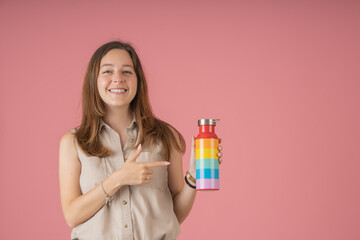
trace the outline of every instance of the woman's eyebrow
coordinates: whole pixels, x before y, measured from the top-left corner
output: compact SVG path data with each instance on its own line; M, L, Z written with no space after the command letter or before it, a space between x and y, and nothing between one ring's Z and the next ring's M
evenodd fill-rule
M103 64L100 68L101 70L102 67L109 66L115 66L112 64ZM125 67L129 67L133 68L133 66L128 64L124 64L121 66Z
M129 67L133 68L133 66L128 64L124 64L121 66L125 67Z

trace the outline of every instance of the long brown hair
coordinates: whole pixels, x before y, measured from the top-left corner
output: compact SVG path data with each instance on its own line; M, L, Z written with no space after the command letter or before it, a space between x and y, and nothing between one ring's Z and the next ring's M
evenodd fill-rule
M134 98L130 104L130 108L135 115L140 133L140 138L136 147L140 144L144 145L145 140L149 139L152 145L157 141L162 141L164 158L169 159L171 154L171 150L174 149L183 153L185 152L185 141L181 133L169 124L157 118L153 113L149 102L148 89L145 76L138 56L134 49L129 43L125 43L118 41L113 41L105 44L97 49L89 61L85 75L82 91L82 122L75 134L78 144L87 155L91 156L106 157L111 155L111 150L102 144L99 137L100 124L101 118L106 115L106 110L105 105L99 94L97 86L97 80L99 72L101 59L112 49L119 49L126 50L130 55L134 64L134 68L137 78L137 92Z

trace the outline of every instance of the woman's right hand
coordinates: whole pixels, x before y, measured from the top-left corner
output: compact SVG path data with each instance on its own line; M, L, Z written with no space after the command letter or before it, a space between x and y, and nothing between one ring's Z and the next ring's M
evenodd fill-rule
M141 185L150 183L152 176L154 172L151 168L156 167L163 167L167 166L171 163L166 161L162 161L140 162L142 163L136 162L136 158L137 159L141 153L142 148L140 144L136 151L131 155L123 165L123 166L113 173L114 176L117 180L117 185L120 187L126 185Z

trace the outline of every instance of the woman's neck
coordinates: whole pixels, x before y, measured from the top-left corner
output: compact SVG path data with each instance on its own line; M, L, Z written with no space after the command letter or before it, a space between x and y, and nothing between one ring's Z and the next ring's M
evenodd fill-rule
M129 106L126 108L107 108L107 111L105 116L104 117L104 121L113 129L119 133L129 127L133 119L133 114Z

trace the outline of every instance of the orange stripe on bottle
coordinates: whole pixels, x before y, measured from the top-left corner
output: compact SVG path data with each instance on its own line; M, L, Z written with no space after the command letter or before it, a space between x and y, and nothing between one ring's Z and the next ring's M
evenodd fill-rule
M212 138L203 138L199 139L196 139L196 149L217 149L219 142L218 144L218 139Z

